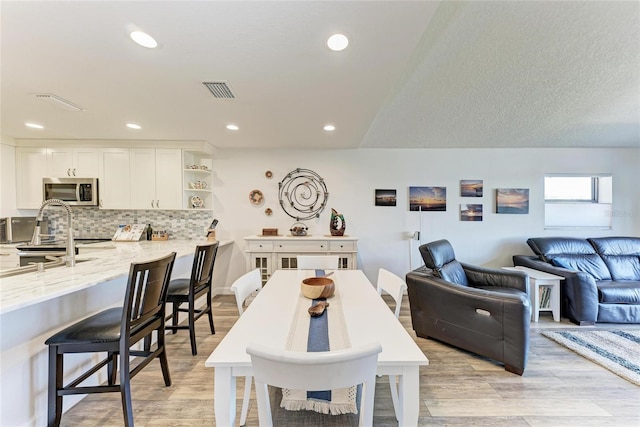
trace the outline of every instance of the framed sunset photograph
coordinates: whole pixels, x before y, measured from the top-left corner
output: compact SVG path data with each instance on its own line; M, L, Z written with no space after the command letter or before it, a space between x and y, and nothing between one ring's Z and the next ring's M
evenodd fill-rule
M522 189L512 188L510 189L496 189L496 213L501 214L529 214L529 189Z
M483 220L483 204L460 204L460 221L469 221L478 222Z
M375 206L396 206L397 200L396 189L375 189Z
M483 180L460 180L460 197L483 197Z
M446 187L409 187L409 211L446 211Z

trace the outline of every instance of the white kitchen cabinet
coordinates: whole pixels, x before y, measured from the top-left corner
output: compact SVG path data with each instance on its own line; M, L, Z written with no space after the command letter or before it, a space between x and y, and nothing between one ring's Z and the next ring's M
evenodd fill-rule
M297 255L339 255L339 269L357 269L357 238L353 237L315 236L249 236L245 238L247 247L246 252L248 256L247 265L248 270L258 268L261 272L263 286L274 271L280 269L297 269Z
M100 176L101 149L95 148L81 148L60 147L56 148L47 148L48 166L48 172L50 177L58 178L75 177L86 177L95 178Z
M180 149L145 149L131 148L130 154L131 202L131 209L182 209L182 153Z
M39 209L43 201L43 184L42 179L47 176L47 152L46 148L32 147L16 147L15 151L16 155L16 207L19 209Z
M99 193L100 207L104 209L128 209L131 207L130 200L130 191L131 183L129 175L130 155L128 148L103 148L101 156L101 173L99 177Z

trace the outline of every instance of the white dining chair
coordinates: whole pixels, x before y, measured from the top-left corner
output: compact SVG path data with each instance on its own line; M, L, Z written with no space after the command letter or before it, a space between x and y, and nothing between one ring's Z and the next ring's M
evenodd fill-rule
M363 384L359 413L359 426L372 426L377 363L378 355L383 350L379 342L343 350L319 352L299 352L279 350L251 342L245 351L250 355L256 387L256 395L260 426L273 426L268 390L268 385L290 389L316 391L343 388Z
M330 269L337 270L339 267L339 259L338 255L297 255L297 269L301 270L316 269Z
M402 300L404 293L407 288L405 281L401 278L385 269L380 268L378 273L377 286L378 293L382 296L383 291L388 294L391 295L395 302L395 310L394 314L396 318L399 318ZM389 378L391 392L394 409L397 418L399 405L398 394L398 389L396 383L396 375L390 375Z
M239 314L241 317L244 312L244 305L249 296L261 290L262 286L260 273L260 269L256 268L235 280L231 287L234 292ZM245 386L240 419L240 425L242 426L246 425L246 420L249 406L252 380L252 376L247 376L245 379Z

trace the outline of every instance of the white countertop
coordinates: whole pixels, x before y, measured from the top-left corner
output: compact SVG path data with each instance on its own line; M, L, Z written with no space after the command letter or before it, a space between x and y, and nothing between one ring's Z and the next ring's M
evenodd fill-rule
M136 242L108 242L113 249L96 250L84 255L77 255L75 260L90 259L90 261L77 263L74 267L59 266L40 272L26 273L10 277L0 278L0 314L2 314L78 291L119 277L128 275L131 263L151 260L163 257L175 251L177 259L186 256L193 255L196 245L206 243L206 238L195 240L144 241ZM232 241L220 241L220 247L228 245Z

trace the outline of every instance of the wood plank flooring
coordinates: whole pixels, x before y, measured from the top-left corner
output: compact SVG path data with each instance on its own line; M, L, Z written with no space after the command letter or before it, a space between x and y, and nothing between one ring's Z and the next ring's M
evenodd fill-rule
M415 337L411 325L408 300L405 295L399 319L430 360L430 365L421 368L419 425L424 426L582 426L640 426L640 388L539 334L543 328L563 329L577 327L564 319L561 323L553 322L549 313L541 313L541 322L532 324L528 367L522 377L506 372L500 364L439 342ZM169 361L173 385L165 388L158 363L154 362L132 380L132 392L135 422L137 426L168 427L215 425L213 406L213 370L204 366L205 360L238 318L234 297L230 295L216 296L213 302L216 334L210 336L206 320L200 320L196 326L198 338L198 356L191 356L188 334L185 330L168 336ZM123 426L123 420L119 393L109 393L88 396L62 416L62 426ZM376 386L374 426L397 426L393 411L387 377L379 377ZM306 427L333 425L326 417L310 416L304 419L281 410L273 414L279 425L288 426L302 425ZM257 408L252 398L247 425L257 426ZM242 402L243 380L239 379L237 390L238 417ZM621 328L640 328L640 325L620 325ZM600 329L618 325L599 325Z

